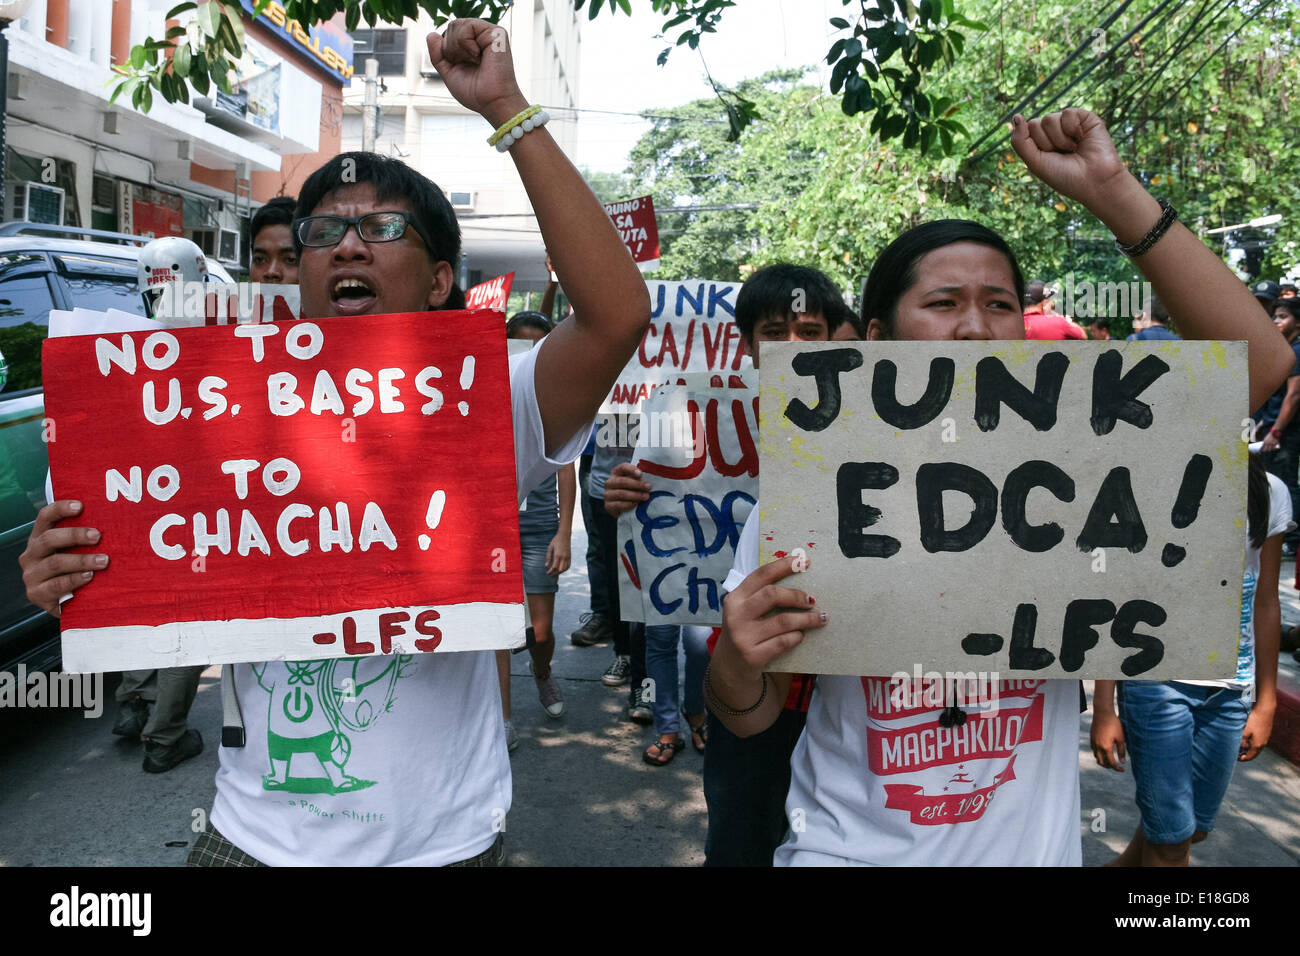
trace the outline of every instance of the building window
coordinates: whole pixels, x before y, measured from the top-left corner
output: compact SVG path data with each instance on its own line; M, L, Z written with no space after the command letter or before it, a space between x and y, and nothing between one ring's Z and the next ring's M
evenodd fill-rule
M363 75L365 60L369 58L378 60L378 76L403 76L406 71L406 29L365 29L354 31L350 34L354 42L353 61L357 75Z

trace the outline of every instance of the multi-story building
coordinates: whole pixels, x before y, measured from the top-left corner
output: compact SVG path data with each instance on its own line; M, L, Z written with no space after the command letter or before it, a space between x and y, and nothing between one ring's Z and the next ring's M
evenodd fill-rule
M309 172L340 151L343 88L351 75L351 39L335 22L309 31L286 19L282 5L274 2L255 20L252 0L242 0L250 64L229 96L215 90L186 104L169 104L157 95L148 114L133 109L125 96L110 104L114 63L125 63L132 45L165 34L164 16L174 0L33 0L25 15L8 27L10 72L4 218L50 222L153 235L185 235L232 268L247 262L247 226L249 215L269 197L295 193Z
M530 203L508 154L498 153L485 143L492 130L482 118L460 106L448 92L429 60L425 37L436 28L423 13L417 23L352 31L354 74L344 96L342 150L362 148L365 60L375 57L382 86L377 98L380 112L375 151L401 158L437 183L449 197L460 218L463 237L462 283L467 286L513 270L517 290L539 290L545 286L544 249ZM572 158L577 144L576 116L580 48L579 21L572 0L520 0L500 21L509 33L517 79L528 101L546 106L551 116L548 131Z

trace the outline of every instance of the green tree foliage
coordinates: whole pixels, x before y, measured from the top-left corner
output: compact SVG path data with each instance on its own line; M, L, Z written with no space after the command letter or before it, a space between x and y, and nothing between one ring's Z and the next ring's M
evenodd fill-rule
M786 259L823 267L843 288L856 290L878 252L898 233L925 220L948 217L976 219L1008 237L1029 277L1058 278L1073 270L1078 280L1127 281L1138 276L1098 221L1033 180L1010 148L1008 119L1014 110L1031 116L1073 105L1101 113L1130 166L1155 194L1169 197L1191 228L1203 230L1277 212L1285 217L1277 227L1252 236L1271 243L1260 265L1270 277L1297 260L1299 226L1300 165L1290 112L1300 90L1296 43L1298 14L1295 2L1217 3L1134 0L1103 9L1050 0L972 0L964 6L988 26L957 63L930 78L931 94L960 104L970 136L958 138L961 155L929 159L897 140L883 143L859 117L846 116L839 100L807 84L773 83L769 77L744 85L764 116L732 144L706 123L710 101L698 101L675 111L682 122L659 121L632 152L628 174L653 189L656 206L757 202L756 211L661 216L664 278L704 273L726 279L749 267Z
M835 65L830 82L847 115L871 116L871 130L884 141L900 136L907 148L936 149L949 156L954 150L954 135L966 130L953 116L961 104L945 97L929 98L923 90L926 72L937 62L951 64L966 42L958 26L981 31L985 25L958 14L955 0L841 0L853 21L833 16L829 24L850 34L833 42L826 61ZM167 21L191 13L193 22L168 28L163 39L150 38L132 48L128 63L113 67L119 78L111 99L129 93L135 108L149 112L155 89L169 102L189 102L189 87L206 96L211 84L227 93L245 52L240 0L198 0L178 4L166 13ZM373 27L379 22L399 24L425 11L439 27L454 17L479 17L495 23L513 4L513 0L281 0L286 17L308 28L342 13L348 30L355 30L362 21ZM723 16L737 0L641 0L666 19L662 31L679 30L674 44L661 52L656 63L661 67L676 47L698 50L703 36L717 32ZM708 76L725 119L728 140L733 141L760 115L756 103L741 92L716 83ZM575 8L593 19L603 10L631 14L631 0L575 0ZM257 0L255 11L260 14L270 0Z

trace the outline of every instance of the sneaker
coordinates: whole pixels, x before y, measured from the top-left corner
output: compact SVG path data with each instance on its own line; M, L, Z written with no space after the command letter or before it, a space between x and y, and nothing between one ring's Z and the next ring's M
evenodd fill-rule
M611 639L613 635L613 629L611 623L601 614L594 612L587 612L580 616L581 626L570 635L571 643L580 647L588 647L603 643Z
M629 678L631 661L629 655L616 655L613 662L600 678L606 686L620 686L626 684Z
M137 697L120 703L115 723L112 728L112 734L139 739L148 720L148 702L141 698Z
M144 772L161 773L169 771L185 760L200 754L204 748L200 733L194 729L189 729L175 744L168 746L146 741L143 765Z
M636 687L629 695L628 719L640 724L649 724L653 722L653 713L650 703L647 699L645 690L641 687Z
M540 701L548 716L555 718L563 716L565 709L564 699L553 678L553 674L544 678L534 677ZM530 662L530 672L532 667Z
M505 720L505 727L507 747L509 753L513 753L519 746L519 738L511 720Z

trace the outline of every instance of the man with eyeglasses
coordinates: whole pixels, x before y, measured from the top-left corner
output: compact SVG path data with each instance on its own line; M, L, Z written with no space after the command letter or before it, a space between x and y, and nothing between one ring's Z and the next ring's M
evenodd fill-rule
M503 861L501 837L511 798L511 780L492 652L465 652L234 665L230 668L244 726L245 746L222 746L214 810L189 859L196 865L495 865ZM531 123L509 148L543 233L575 313L534 349L510 360L517 486L521 497L559 466L575 459L585 444L594 414L638 344L649 321L649 298L641 276L603 208L545 130ZM318 318L435 311L463 307L463 295L453 282L460 237L453 211L437 186L395 159L351 152L337 157L308 178L300 193L292 235L300 250L299 279L303 317ZM462 20L427 38L431 60L457 100L498 128L528 107L515 81L504 30L482 21ZM95 529L54 526L81 513L79 504L62 500L42 509L22 561L31 600L57 615L60 601L109 564L105 554L63 554L70 547L100 543ZM443 449L468 456L473 449Z

